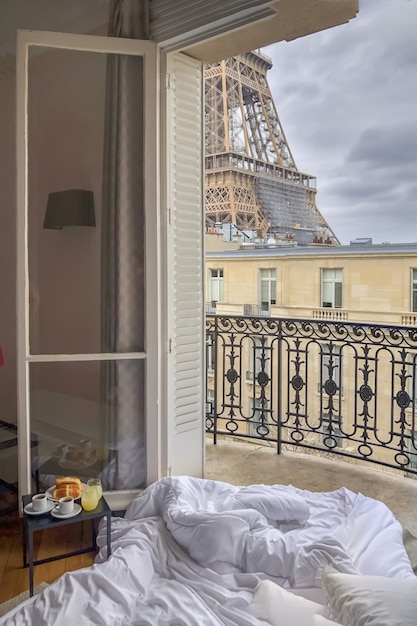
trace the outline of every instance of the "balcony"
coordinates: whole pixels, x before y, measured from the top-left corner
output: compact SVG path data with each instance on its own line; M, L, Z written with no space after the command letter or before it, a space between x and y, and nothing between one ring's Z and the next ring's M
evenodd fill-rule
M414 327L350 323L338 320L267 318L243 316L207 315L206 330L210 348L210 374L207 378L206 434L215 445L220 436L231 436L236 440L259 442L274 450L278 455L304 452L317 458L346 460L351 465L379 467L400 478L417 478L417 433L416 416L417 394L417 332Z
M234 485L271 484L293 485L297 488L320 492L328 492L344 487L351 490L382 501L390 508L403 527L406 548L413 563L417 562L416 540L412 538L417 536L417 523L414 504L417 498L417 481L409 480L380 471L370 464L366 467L340 462L337 457L322 458L316 455L284 450L280 455L276 455L276 446L272 443L218 436L217 445L213 445L213 436L207 435L206 446L205 478L215 480L226 481Z
M260 305L244 304L243 307L243 312L245 316L258 317L268 317L271 315L270 306L269 302L265 302Z
M341 321L348 321L348 316L347 312L340 309L334 308L320 308L322 309L317 309L313 311L313 318L316 319L330 320Z
M217 301L209 301L211 302L206 302L206 314L216 314L217 308Z

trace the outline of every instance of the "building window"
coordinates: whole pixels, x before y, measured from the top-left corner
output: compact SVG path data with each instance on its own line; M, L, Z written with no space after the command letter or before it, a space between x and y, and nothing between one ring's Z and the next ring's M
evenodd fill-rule
M330 419L326 414L322 418L322 422L320 430L320 440L323 445L327 448L331 450L335 448L342 448L342 442L343 436L337 419Z
M338 345L330 343L323 345L321 355L321 383L319 383L319 393L321 389L325 392L332 392L331 388L326 391L326 381L334 381L337 387L337 395L343 395L342 380L342 362L341 347Z
M210 303L222 302L224 298L224 281L223 283L224 276L223 269L209 269L209 278L208 293Z
M343 269L321 269L321 307L341 308L342 306Z
M340 383L341 378L341 349L339 345L331 344L330 343L324 345L322 349L322 378L323 384L330 378Z
M268 345L268 341L266 337L255 337L257 336L251 338L249 353L249 367L246 373L246 379L252 381L256 380L258 374L262 371L266 373L269 376L270 349Z
M214 394L214 390L210 389L207 389L206 394L206 415L213 415L214 409L214 399L215 401Z
M214 336L215 338L214 332L208 332L206 336L206 356L207 374L214 374L215 366L215 361Z
M409 469L417 470L417 431L413 431L412 435L413 433L412 439L410 439L409 446L409 457L410 461L408 466L406 467Z
M259 269L259 283L260 281L259 290L259 300L260 306L262 311L269 311L271 305L276 305L276 269Z
M411 311L413 312L417 312L417 270L416 268L412 268L411 273Z
M266 399L262 401L258 398L250 397L250 409L253 413L253 414L249 423L249 435L256 437L262 436L266 436L269 432L268 418L269 418L268 402Z

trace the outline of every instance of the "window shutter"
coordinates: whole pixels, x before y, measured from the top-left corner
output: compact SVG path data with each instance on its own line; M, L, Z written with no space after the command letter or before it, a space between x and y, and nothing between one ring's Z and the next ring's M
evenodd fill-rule
M334 305L337 309L342 307L342 282L336 282L335 285L335 301Z
M205 413L204 408L204 329L203 270L204 265L203 234L204 213L203 204L202 65L181 53L167 55L167 71L169 76L167 92L167 162L169 182L167 192L167 202L171 219L167 235L168 261L167 290L168 300L167 305L169 346L166 408L167 422L167 473L175 475L184 474L199 476L203 475Z

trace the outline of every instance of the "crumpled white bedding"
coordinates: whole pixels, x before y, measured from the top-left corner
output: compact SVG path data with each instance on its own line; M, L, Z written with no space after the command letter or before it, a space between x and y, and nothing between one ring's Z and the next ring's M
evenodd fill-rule
M231 567L247 572L263 572L269 576L286 578L291 587L314 587L325 565L331 563L344 572L375 574L397 577L413 575L402 541L402 528L389 509L382 503L343 488L329 493L317 493L300 490L290 486L275 486L256 485L245 487L236 487L226 483L185 477L160 479L132 502L126 513L127 520L151 516L161 516L173 537L200 564L220 572L229 571Z
M64 575L41 594L27 601L0 620L0 626L57 624L61 626L107 625L238 626L267 624L248 613L259 580L270 579L307 597L316 591L320 594L320 574L326 564L332 564L341 571L403 578L415 577L403 545L401 525L383 503L345 489L327 493L315 493L290 487L256 485L249 487L236 487L225 483L187 477L169 477L156 482L135 498L127 509L125 517L112 519L112 556L105 561L105 528L101 529L97 542L101 548L94 566Z

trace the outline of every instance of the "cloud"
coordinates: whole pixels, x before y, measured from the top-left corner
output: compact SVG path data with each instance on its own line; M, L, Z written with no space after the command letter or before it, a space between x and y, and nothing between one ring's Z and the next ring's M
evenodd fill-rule
M355 144L352 147L348 156L348 160L359 162L376 169L388 167L398 170L399 167L407 167L411 165L417 174L417 126L410 128L403 124L390 127L382 126L366 129L362 132Z
M299 169L317 177L317 205L343 244L356 237L369 235L376 241L417 241L417 92L417 46L415 42L415 26L417 22L417 0L361 0L359 15L347 24L293 41L276 44L264 50L274 63L268 79L280 119L292 152Z

